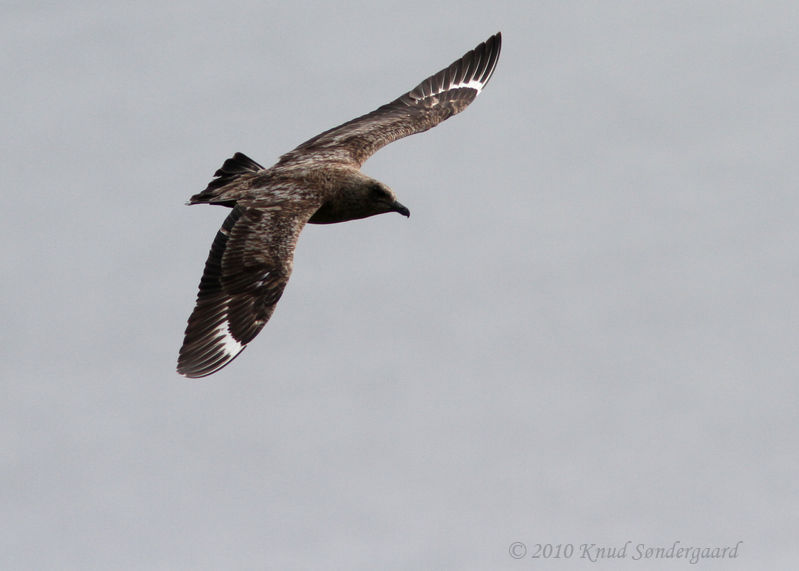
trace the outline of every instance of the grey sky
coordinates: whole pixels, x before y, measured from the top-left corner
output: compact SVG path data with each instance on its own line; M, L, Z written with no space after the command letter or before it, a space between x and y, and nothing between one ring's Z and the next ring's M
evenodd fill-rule
M735 560L700 562L704 569L786 568L797 561L797 462L799 224L797 7L787 2L464 3L444 2L239 3L6 3L0 23L4 85L0 118L5 206L0 210L5 278L0 283L3 467L0 477L0 568L7 569L556 569L593 569L584 558L544 562L530 558L536 543L727 546L744 541ZM390 144L366 163L364 171L391 186L413 213L306 229L300 238L292 278L271 322L234 364L206 380L188 381L173 369L210 242L227 212L221 208L182 205L235 150L267 165L301 141L393 99L500 29L503 53L490 85L468 110L431 131ZM679 568L685 561L633 561L596 563L606 569ZM516 561L507 552L512 541L525 542L531 554Z

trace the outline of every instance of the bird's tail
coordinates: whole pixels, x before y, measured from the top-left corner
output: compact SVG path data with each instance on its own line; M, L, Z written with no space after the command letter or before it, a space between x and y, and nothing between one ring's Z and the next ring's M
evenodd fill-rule
M226 160L223 164L214 174L214 178L203 191L192 196L186 204L190 205L203 203L221 205L231 207L235 206L235 199L230 197L225 191L227 186L243 175L263 171L264 167L242 153L237 152L230 158Z

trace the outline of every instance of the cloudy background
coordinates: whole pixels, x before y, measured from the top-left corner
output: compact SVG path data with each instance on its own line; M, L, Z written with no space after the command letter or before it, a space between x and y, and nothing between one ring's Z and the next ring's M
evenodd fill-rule
M740 546L737 560L699 563L705 569L789 568L797 563L799 340L799 136L799 9L791 2L601 2L441 2L4 2L0 19L3 278L0 283L2 469L0 478L0 566L4 569L684 569L686 561L632 561L633 545ZM183 204L235 150L268 165L304 139L391 100L500 29L504 34L503 53L491 84L466 112L427 133L394 143L371 159L363 170L390 185L413 214L307 228L300 239L292 279L271 322L235 363L209 379L187 381L173 370L209 246L227 211ZM629 541L627 560L592 563L578 557L580 543L620 547ZM574 544L572 559L546 562L532 558L536 543ZM508 546L518 540L529 548L523 560L511 559Z

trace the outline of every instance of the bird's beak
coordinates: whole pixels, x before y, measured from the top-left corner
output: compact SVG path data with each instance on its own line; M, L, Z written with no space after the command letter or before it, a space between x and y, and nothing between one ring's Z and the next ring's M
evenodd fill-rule
M397 201L394 201L391 206L392 210L403 215L403 216L408 217L411 215L409 209Z

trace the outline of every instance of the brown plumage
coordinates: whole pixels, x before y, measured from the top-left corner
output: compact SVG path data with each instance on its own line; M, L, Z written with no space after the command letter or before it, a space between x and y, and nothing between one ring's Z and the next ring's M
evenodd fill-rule
M320 134L282 156L274 166L267 169L239 152L225 162L205 190L191 197L189 204L207 203L231 207L232 211L223 224L212 245L200 284L195 308L189 319L178 360L178 372L189 377L202 377L215 372L234 359L260 331L269 320L291 274L293 254L300 231L307 222L321 224L342 222L394 211L409 217L409 210L397 201L395 194L388 186L361 173L359 168L377 150L397 139L429 129L466 108L477 96L493 74L500 53L501 37L499 32L443 70L426 79L411 91L371 112Z

